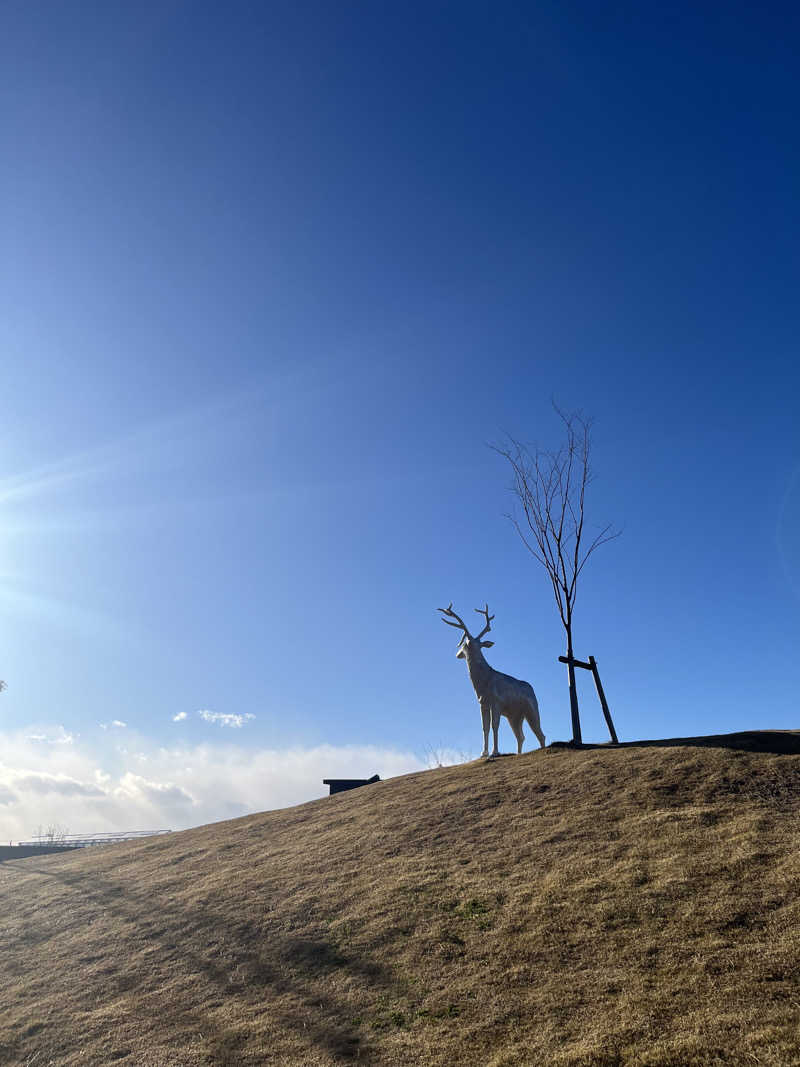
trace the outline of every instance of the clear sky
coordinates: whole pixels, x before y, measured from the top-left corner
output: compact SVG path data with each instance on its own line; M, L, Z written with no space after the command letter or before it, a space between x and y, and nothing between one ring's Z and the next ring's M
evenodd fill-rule
M570 736L562 633L546 580L507 523L509 473L486 445L506 432L547 446L559 440L550 398L596 419L590 522L615 521L625 533L592 558L578 599L575 652L596 655L621 739L800 726L795 669L800 632L799 221L798 8L788 4L236 2L6 2L0 10L0 276L3 412L0 440L0 702L0 840L57 820L75 831L186 825L321 795L323 775L397 773L419 766L431 749L476 755L482 740L477 706L454 638L434 609L451 601L463 616L486 600L495 614L491 663L534 684L548 740ZM581 677L584 738L605 738L597 699Z

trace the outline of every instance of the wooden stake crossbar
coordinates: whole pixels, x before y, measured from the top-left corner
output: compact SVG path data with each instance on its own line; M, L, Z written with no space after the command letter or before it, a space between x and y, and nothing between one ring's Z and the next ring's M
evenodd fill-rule
M606 722L610 733L611 739L614 744L619 743L603 688L600 679L596 661L593 656L589 656L587 663L573 657L559 656L559 661L573 667L579 667L591 671L593 676L596 688Z

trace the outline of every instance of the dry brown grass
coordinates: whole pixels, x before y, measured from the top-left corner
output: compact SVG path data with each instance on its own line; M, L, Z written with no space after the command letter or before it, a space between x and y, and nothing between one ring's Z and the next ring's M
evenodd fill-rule
M724 747L667 746L545 751L407 776L316 802L146 841L0 865L2 992L0 999L0 1063L11 1064L239 1065L243 1064L327 1065L351 1061L380 1065L687 1065L800 1063L800 905L797 894L800 859L800 755ZM796 747L798 738L783 734L785 747ZM763 733L754 747L774 747Z

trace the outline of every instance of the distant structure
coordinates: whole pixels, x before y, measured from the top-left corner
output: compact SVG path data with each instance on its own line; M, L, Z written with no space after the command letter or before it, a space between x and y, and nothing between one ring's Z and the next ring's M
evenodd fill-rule
M380 776L376 774L368 779L324 779L323 784L329 785L329 795L353 789L380 781Z
M538 703L533 689L530 684L493 669L484 658L482 648L492 647L494 642L481 640L491 628L491 622L494 617L489 615L488 603L484 609L474 609L485 618L485 625L476 638L470 634L465 624L454 611L452 601L447 609L436 609L442 613L442 622L464 631L455 656L466 660L471 681L481 708L484 743L482 757L488 757L488 739L490 724L493 732L493 746L492 757L498 756L498 730L500 717L505 716L510 723L518 744L518 754L521 754L524 738L523 722L527 721L539 741L541 748L545 747L545 737L541 730Z
M38 845L21 843L17 845L0 845L0 863L9 860L23 859L38 856L42 856L54 853L61 853L81 847L72 845L68 846L60 845Z
M114 843L170 833L169 829L153 831L106 832L89 835L42 833L27 841L19 841L16 845L0 846L0 862L64 852L77 849Z
M45 847L59 849L81 848L122 842L147 837L164 835L173 832L169 830L152 830L148 831L136 831L104 832L86 835L74 834L61 834L56 841L49 834L40 834L30 841L19 841L20 847Z

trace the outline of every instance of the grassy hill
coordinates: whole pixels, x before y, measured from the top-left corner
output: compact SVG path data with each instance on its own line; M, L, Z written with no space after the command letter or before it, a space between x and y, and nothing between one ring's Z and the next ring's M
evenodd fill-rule
M764 732L705 740L575 750L555 749L411 775L286 810L257 815L151 840L0 865L0 1064L128 1064L133 1065L276 1064L563 1065L800 1064L800 736Z

